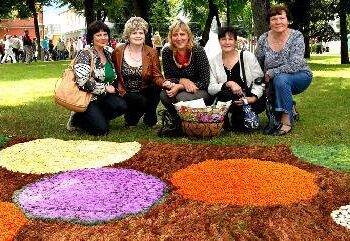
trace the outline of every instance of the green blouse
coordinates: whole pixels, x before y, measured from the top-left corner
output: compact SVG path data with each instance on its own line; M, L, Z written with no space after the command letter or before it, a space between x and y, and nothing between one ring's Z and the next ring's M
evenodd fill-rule
M105 76L104 83L106 84L110 84L114 81L115 77L115 73L111 64L108 60L105 65Z

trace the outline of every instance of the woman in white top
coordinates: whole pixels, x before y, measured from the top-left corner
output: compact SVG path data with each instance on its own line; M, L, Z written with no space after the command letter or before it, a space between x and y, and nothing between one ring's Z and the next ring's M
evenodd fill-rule
M218 37L221 48L222 51L213 56L209 59L210 67L210 83L208 89L209 94L216 96L218 101L227 101L232 100L233 102L229 110L231 114L231 125L228 116L225 117L224 129L236 131L241 130L245 130L243 123L243 97L247 99L248 103L252 105L252 110L259 114L264 110L265 104L265 97L263 97L265 85L262 81L264 75L256 58L251 52L245 51L242 53L237 48L237 33L233 27L228 26L219 29ZM244 71L246 78L244 82L242 64L240 59L241 53L244 64Z

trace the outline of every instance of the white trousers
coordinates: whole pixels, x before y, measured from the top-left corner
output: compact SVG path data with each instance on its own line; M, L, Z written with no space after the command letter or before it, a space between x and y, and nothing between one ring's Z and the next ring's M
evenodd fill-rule
M12 50L13 49L5 49L5 53L1 62L2 63L4 63L8 57L11 57L14 64L15 62L16 64L16 60L15 55Z

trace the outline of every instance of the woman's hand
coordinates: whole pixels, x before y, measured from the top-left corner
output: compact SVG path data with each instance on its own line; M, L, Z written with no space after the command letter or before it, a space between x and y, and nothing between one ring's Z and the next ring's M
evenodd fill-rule
M107 93L113 93L111 94L116 93L116 90L114 86L110 85L106 85L105 88Z
M264 79L265 83L269 83L269 82L271 78L267 73L266 73L264 77Z
M184 86L184 89L187 91L185 92L193 93L197 92L198 88L192 81L186 78L181 78L179 82L180 84Z
M248 104L252 104L256 102L257 101L257 97L255 96L251 96L253 97L245 97L247 100ZM234 101L234 105L235 104L238 106L242 106L243 104L243 98L240 99L236 101Z
M167 95L170 97L175 97L180 90L184 89L184 86L181 84L175 84L170 90L166 90Z
M164 89L169 90L176 85L175 84L175 83L172 82L168 80L167 80L163 82L162 87Z
M233 94L242 95L243 93L242 89L236 82L232 81L227 81L225 84L226 86L230 88Z

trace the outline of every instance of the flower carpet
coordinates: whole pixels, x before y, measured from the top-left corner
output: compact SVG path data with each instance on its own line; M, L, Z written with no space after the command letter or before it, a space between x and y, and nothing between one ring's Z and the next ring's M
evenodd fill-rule
M0 213L6 212L6 218L1 217L0 226L8 220L12 220L5 237L0 235L0 240L152 240L187 240L191 241L232 240L349 240L350 173L343 172L312 164L309 158L315 155L309 154L301 157L301 149L282 145L269 147L255 146L219 146L200 144L178 144L147 142L135 143L107 143L102 147L96 148L97 142L89 142L77 149L79 142L75 142L61 154L56 154L53 150L38 154L32 149L45 150L44 139L38 140L25 139L10 141L0 152ZM50 146L59 151L63 148L60 140L50 139ZM27 158L23 152L28 146L32 146ZM59 168L50 168L51 161ZM9 156L15 165L11 167ZM63 160L73 163L67 166ZM86 154L90 149L95 151ZM128 155L120 155L126 151Z

